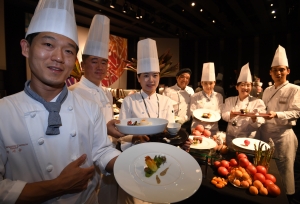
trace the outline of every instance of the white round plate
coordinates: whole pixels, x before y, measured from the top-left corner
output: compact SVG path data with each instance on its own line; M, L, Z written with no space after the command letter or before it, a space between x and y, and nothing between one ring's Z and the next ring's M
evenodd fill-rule
M190 148L195 149L210 149L216 147L217 143L212 139L204 137L202 137L202 143L198 144L192 144L190 147ZM193 137L195 136L191 135L188 137L193 140Z
M260 140L251 138L236 138L232 140L232 143L236 146L241 148L244 149L252 151L255 151L254 143L258 149L259 143L260 141L262 145L263 143L264 145L262 149L264 152L266 147L268 148L266 149L270 148L269 144L266 143ZM246 139L250 141L250 143L247 147L244 143L244 142Z
M181 201L193 195L199 188L202 181L202 172L200 167L196 160L188 153L177 147L168 144L152 142L139 144L129 148L121 154L118 157L114 165L114 174L117 182L123 190L134 197L147 202L160 203L172 203ZM166 163L162 165L151 177L145 177L144 168L146 166L144 157L149 156L153 159L155 155L166 156ZM169 168L165 176L160 176L160 173L166 169ZM157 183L156 178L157 174L161 181L160 185Z
M220 120L221 118L220 112L219 114L218 112L208 109L197 109L193 111L193 113L194 117L195 117L199 120L207 122L216 122ZM204 118L201 116L205 113L210 113L211 115L211 117L209 118Z
M133 126L127 125L128 121L132 121L134 123L136 120L138 123L144 118L129 118L127 119L120 120L120 124L116 124L117 129L122 133L124 134L139 135L150 135L160 133L164 131L165 130L168 123L168 120L159 118L145 118L149 123L148 125L141 125Z

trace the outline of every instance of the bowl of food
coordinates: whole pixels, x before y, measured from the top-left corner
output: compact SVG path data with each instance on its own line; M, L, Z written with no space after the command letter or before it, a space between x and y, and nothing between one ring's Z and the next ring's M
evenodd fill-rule
M120 120L120 122L116 124L116 126L119 131L124 134L137 135L150 135L157 134L163 132L166 128L168 124L168 120L159 118L130 118L126 119Z

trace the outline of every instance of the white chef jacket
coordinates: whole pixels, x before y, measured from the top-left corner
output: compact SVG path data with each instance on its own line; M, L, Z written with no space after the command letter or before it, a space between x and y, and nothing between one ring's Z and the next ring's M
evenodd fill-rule
M266 120L265 124L262 125L260 129L260 136L263 141L267 142L271 137L275 144L275 149L274 156L280 160L275 160L282 177L282 180L286 188L286 194L295 194L294 173L294 161L296 156L296 152L298 147L298 141L296 136L293 131L292 126L296 125L296 121L300 116L300 87L296 85L290 83L287 81L276 89L274 85L265 89L262 100L265 102L267 108L267 112L272 111L277 113L278 118L274 118L270 120Z
M176 84L173 86L169 87L164 90L163 95L167 96L177 103L174 105L173 105L175 116L177 116L179 117L178 121L182 124L190 119L190 110L191 94L192 96L194 92L192 88L187 88L187 87L183 90Z
M81 80L77 83L68 88L79 94L83 97L90 100L97 102L99 106L105 117L106 123L113 119L113 112L112 108L113 100L112 95L109 90L105 87L99 86L96 85L86 78L87 77L82 76ZM117 202L117 198L118 185L115 180L114 175L105 176L100 174L101 177L98 197L99 199L99 203L108 203L112 204ZM116 138L109 136L109 138L113 143L114 148L118 140Z
M163 95L157 94L153 94L149 97L142 89L141 91L134 94L128 96L124 98L121 108L119 118L120 120L130 118L149 118L145 105L146 105L149 112L150 118L157 118L159 112L159 118L167 119L170 122L175 122L175 117L174 113L172 100L168 97ZM118 192L118 204L148 204L148 202L145 202L133 197L125 192L121 187ZM144 101L141 95L142 93ZM158 96L158 101L157 99Z
M222 119L229 123L228 124L226 132L226 144L229 146L234 138L243 137L247 137L254 138L256 134L257 129L265 122L265 119L261 117L257 117L256 123L255 121L254 123L250 117L238 116L231 119L230 118L230 112L232 111L236 112L240 112L240 109L248 109L251 113L255 109L256 109L261 113L265 113L265 107L266 109L264 102L260 99L258 99L255 97L250 96L241 101L238 96L233 96L235 97L230 97L226 99L225 100L224 109L223 107L222 114ZM236 122L236 126L232 126L232 122L235 120Z
M105 168L110 160L121 153L113 147L107 136L107 130L105 120L97 104L91 101L86 100L76 94L69 91L66 99L61 107L60 113L62 124L59 135L45 135L48 122L48 112L42 104L28 96L23 90L22 92L0 99L0 114L2 119L0 125L0 203L15 203L26 183L55 179L68 164L76 159L83 154L87 155L86 162L81 167L88 167L94 164L99 167L102 173L106 174ZM89 183L88 188L80 193L66 195L46 201L45 203L84 203L96 189L99 178L97 173Z
M67 88L70 90L75 92L79 94L84 98L97 102L103 113L106 121L106 123L111 120L113 119L113 114L112 103L113 103L112 99L112 95L105 87L99 86L96 85L83 76L82 76L79 82Z
M190 114L192 115L194 110L199 109L209 109L217 112L221 114L221 112L223 105L223 99L222 95L218 93L213 91L209 98L207 97L203 90L200 92L196 93L191 97ZM210 130L212 135L215 135L219 129L218 128L218 122L207 122L201 121L193 117L191 128L195 128L196 126L200 124L204 126L204 127L210 124L211 128Z
M142 89L141 92L138 92L134 94L132 94L124 98L121 108L119 118L120 120L130 118L149 118L147 111L148 108L148 111L151 119L152 118L157 118L159 115L159 118L166 119L171 123L175 122L175 117L172 102L170 98L166 96L162 95L156 93L151 95L149 99L149 97ZM142 94L144 98L144 101L141 95Z

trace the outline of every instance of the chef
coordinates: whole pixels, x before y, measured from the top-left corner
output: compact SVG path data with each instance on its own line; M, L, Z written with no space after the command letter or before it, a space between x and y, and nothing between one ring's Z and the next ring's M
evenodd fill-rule
M98 203L97 195L95 191L99 178L95 171L94 164L105 174L112 171L115 159L121 153L113 147L107 136L106 122L101 111L96 103L85 99L67 89L65 81L74 67L78 46L77 30L72 0L40 0L30 23L25 39L20 41L22 53L28 60L31 71L31 80L26 82L24 91L4 98L0 100L0 114L3 119L0 124L0 203Z
M130 95L124 98L121 108L119 116L120 120L128 118L160 118L167 119L171 123L175 122L174 117L175 117L173 108L172 101L169 97L155 93L158 86L160 77L159 75L160 71L157 52L156 41L149 39L140 40L138 43L137 66L137 78L142 88L142 90L136 93ZM140 200L131 196L121 189L119 189L119 198L118 204L138 204L142 203L144 204L148 203ZM188 150L191 144L191 141L186 141L182 148ZM120 139L124 141L129 137L137 137L135 136L126 136ZM128 145L123 143L124 147ZM144 140L146 141L150 139L149 138Z
M165 95L172 99L175 103L173 106L175 114L175 119L178 123L183 124L190 120L190 110L189 112L190 105L190 101L191 97L194 93L194 90L190 87L188 86L192 72L189 68L186 68L179 70L177 74L176 75L176 79L177 83L175 85L165 89L163 93L163 95Z
M110 20L106 16L97 14L93 18L89 31L85 46L83 51L82 58L81 66L84 71L84 76L82 76L79 82L69 87L69 89L87 99L97 102L103 113L105 118L106 123L113 119L112 101L112 94L106 89L108 88L102 86L101 82L105 77L107 73L108 63L109 39L109 30ZM110 203L112 204L117 202L117 192L118 186L115 180L114 175L105 176L101 173L101 177L99 193L99 200L102 203ZM115 144L117 143L117 138L125 136L116 130L116 134L112 135L113 137L109 136L110 140Z
M216 81L215 76L215 70L214 63L210 62L209 63L205 63L204 62L202 71L201 84L203 88L203 90L199 92L194 94L191 98L191 100L190 111L192 116L194 110L199 109L208 109L216 112L220 114L222 109L223 103L223 99L222 95L214 91L215 81ZM203 125L205 129L206 129L210 130L212 135L215 135L219 130L218 125L218 121L214 122L206 122L196 119L198 118L193 117L193 119L191 127L192 131L197 125Z
M270 117L266 117L266 122L261 126L260 133L261 139L268 143L270 137L275 142L275 148L274 157L279 159L275 160L280 173L281 173L282 179L286 189L284 191L287 195L291 195L295 193L294 164L298 144L298 140L291 126L296 126L296 122L300 115L300 87L296 85L292 84L287 81L287 77L290 73L290 70L285 50L282 46L279 45L276 51L270 70L270 74L275 84L265 89L262 99L266 105L267 112L270 113Z
M226 132L226 143L231 149L232 145L232 139L241 137L248 138L254 138L256 134L257 129L264 123L264 118L255 116L251 118L252 117L240 116L239 114L241 109L248 110L248 112L263 113L265 112L265 107L264 102L260 99L255 98L257 97L252 97L250 94L252 86L252 78L248 63L242 67L240 73L237 83L236 88L238 92L238 96L233 96L226 99L225 102L224 107L222 111L222 117L228 124Z

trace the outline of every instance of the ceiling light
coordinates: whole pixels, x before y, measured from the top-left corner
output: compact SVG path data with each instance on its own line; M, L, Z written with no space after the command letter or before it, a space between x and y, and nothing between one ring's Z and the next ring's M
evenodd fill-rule
M275 12L275 10L274 10L270 13L274 14Z
M136 15L137 20L138 19L139 19L141 15L141 11L138 7Z
M110 3L110 8L115 8L116 0L111 0Z
M215 23L215 20L212 20L213 23Z
M203 9L200 9L200 12L203 12Z
M273 17L276 18L276 16Z
M273 5L274 4L270 4L271 8Z
M184 12L184 9L182 9L182 12Z
M126 2L125 2L123 6L123 10L122 8L123 13L127 13L128 6Z
M191 6L195 6L195 3L193 2L192 1Z

